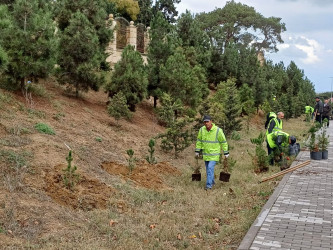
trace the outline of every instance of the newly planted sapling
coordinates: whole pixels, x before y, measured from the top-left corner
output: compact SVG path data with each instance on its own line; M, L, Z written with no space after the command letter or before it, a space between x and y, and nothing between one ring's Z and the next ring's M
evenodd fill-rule
M134 156L134 151L132 149L128 149L126 152L128 153L126 154L130 157L127 159L128 163L128 168L130 173L132 173L132 172L135 167L135 163L136 165L137 160Z
M268 171L268 157L266 154L266 152L262 145L264 141L265 136L264 133L261 132L257 138L250 139L251 143L256 145L255 151L255 155L252 155L252 154L248 152L252 158L253 163L255 167L255 171L258 172Z
M73 167L72 164L71 164L73 160L72 156L72 152L70 149L68 155L66 158L67 164L67 168L63 169L63 181L66 188L72 190L79 180L79 174L76 173L77 169L78 168L74 165Z
M155 141L154 139L150 139L148 146L149 146L148 153L149 151L149 155L147 156L146 157L147 162L151 164L155 164L157 163L156 159L154 155L155 149L154 150L155 145Z

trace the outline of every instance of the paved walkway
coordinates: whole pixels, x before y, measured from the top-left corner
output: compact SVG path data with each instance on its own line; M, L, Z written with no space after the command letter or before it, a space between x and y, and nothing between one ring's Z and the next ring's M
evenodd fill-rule
M310 249L317 249L324 250L333 249L333 123L331 120L331 127L326 130L330 137L330 143L328 151L329 159L317 161L311 160L310 164L285 175L264 207L253 224L241 243L238 249ZM301 151L292 167L311 158L308 151Z

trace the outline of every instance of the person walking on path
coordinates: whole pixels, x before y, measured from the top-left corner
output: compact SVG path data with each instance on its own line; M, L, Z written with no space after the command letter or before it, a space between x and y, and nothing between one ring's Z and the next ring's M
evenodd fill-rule
M200 129L198 133L196 144L195 153L196 157L199 157L200 152L203 157L205 163L207 179L206 182L205 190L210 190L215 183L214 178L214 169L216 164L220 159L221 153L221 149L222 149L225 157L228 158L229 154L228 149L228 144L226 138L222 129L215 125L212 121L211 117L208 115L204 115L203 119L204 125Z
M282 112L278 112L276 118L272 118L269 123L268 127L266 131L266 135L267 147L268 155L270 158L269 163L270 165L274 165L274 151L277 147L275 140L275 138L279 135L286 135L288 138L289 136L290 135L282 131L283 126L282 119L284 119L284 113Z
M329 103L329 99L325 99L324 102L322 117L323 122L326 117L327 121L327 127L329 127L329 122L331 111L331 105Z
M314 110L315 108L315 119L317 123L318 121L321 125L322 122L322 120L323 106L324 106L322 102L319 97L316 97L316 104Z

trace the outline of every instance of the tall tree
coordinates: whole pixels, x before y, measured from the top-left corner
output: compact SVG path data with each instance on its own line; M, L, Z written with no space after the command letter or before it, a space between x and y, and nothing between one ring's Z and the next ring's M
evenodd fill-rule
M173 28L167 21L159 11L154 18L151 23L150 36L150 43L148 49L148 56L147 54L148 62L148 77L149 81L148 88L148 95L154 97L154 108L157 104L157 100L162 93L160 83L161 85L160 73L162 65L164 65L170 55L172 55L175 48L177 42L172 32Z
M98 36L98 47L100 51L99 56L100 56L99 60L101 64L105 64L105 61L107 57L105 50L112 36L112 31L108 22L106 22L109 13L106 12L108 4L108 0L96 0L92 1L88 0L78 0L74 1L70 0L56 0L54 11L56 18L60 31L64 31L69 25L73 14L77 12L80 12L85 15L96 31L96 35Z
M87 91L90 89L97 90L100 85L103 82L101 77L97 74L96 69L99 65L100 53L98 36L95 28L89 21L85 15L80 12L76 12L70 20L69 25L63 32L60 39L59 53L58 66L59 64L58 73L58 81L62 84L64 84L71 88L74 88L77 97L80 91Z
M135 105L142 101L146 97L147 93L147 87L148 83L147 76L143 62L143 60L139 52L134 49L134 47L129 45L123 51L121 60L117 63L115 65L111 83L107 88L111 95L121 92L125 95L126 100L130 110L135 112Z
M177 21L176 29L178 36L181 40L183 48L187 48L186 50L189 52L194 51L191 55L192 60L192 65L199 63L206 71L211 65L210 58L211 60L211 48L209 38L205 32L201 29L199 23L189 11L186 11L186 13L181 14Z
M153 17L152 0L138 0L140 11L138 15L137 22L140 23L144 24L146 27L150 26L150 22L152 21Z
M55 31L55 26L52 19L52 15L50 9L50 3L43 0L17 0L12 6L12 11L6 13L6 8L1 5L1 16L7 16L5 20L1 20L2 26L0 30L0 44L9 56L8 66L5 72L6 76L16 85L20 84L23 88L27 78L36 80L47 76L53 70L55 63L54 53L56 48Z
M226 81L219 84L217 88L217 92L215 94L212 99L212 105L210 109L210 113L212 114L217 125L224 129L224 133L229 137L233 131L237 131L241 129L241 125L240 121L239 116L241 112L241 105L238 91L236 87L236 78L231 78Z
M168 93L175 101L180 100L183 104L195 109L199 105L203 98L208 95L208 89L204 72L203 68L198 65L192 67L186 59L184 55L183 49L178 48L173 55L169 57L164 66L161 67L161 84L162 90Z
M211 39L211 41L223 49L233 43L239 44L239 46L245 46L254 48L258 51L265 50L274 52L278 51L277 46L278 43L284 43L280 34L286 30L285 24L281 22L281 18L273 17L266 18L259 13L252 7L231 0L222 9L218 8L209 13L201 13L198 17L201 23L201 27L206 30Z
M176 21L175 17L178 16L178 12L176 9L175 3L176 4L178 4L182 1L180 0L156 0L153 10L154 16L159 12L161 12L166 20L170 23L174 23Z

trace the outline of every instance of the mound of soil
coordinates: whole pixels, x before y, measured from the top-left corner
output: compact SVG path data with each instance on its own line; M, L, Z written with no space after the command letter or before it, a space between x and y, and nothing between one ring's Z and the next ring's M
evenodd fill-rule
M101 182L96 179L80 174L79 180L72 190L66 188L62 179L63 171L67 166L63 164L61 164L54 167L54 169L45 175L45 185L44 189L49 196L57 203L66 206L71 207L75 209L90 210L98 208L105 209L107 204L107 201L114 191L112 188Z
M106 162L102 163L101 168L111 175L116 175L120 176L125 179L131 180L139 186L151 189L165 189L170 188L163 182L162 175L170 175L175 176L180 175L180 171L176 168L172 166L169 162L162 162L155 164L150 164L146 162L142 161L143 162L138 163L131 173L128 167L124 165L118 163L112 162Z

